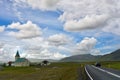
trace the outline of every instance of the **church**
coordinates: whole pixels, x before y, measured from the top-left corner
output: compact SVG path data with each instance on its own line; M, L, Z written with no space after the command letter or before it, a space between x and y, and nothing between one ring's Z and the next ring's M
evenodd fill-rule
M16 67L23 67L30 66L30 64L29 60L25 58L21 58L18 50L15 56L15 60L14 65Z

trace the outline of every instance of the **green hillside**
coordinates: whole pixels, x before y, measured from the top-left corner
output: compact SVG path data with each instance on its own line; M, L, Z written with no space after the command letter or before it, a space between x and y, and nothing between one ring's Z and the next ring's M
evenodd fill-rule
M105 55L102 56L101 60L110 61L120 61L120 49L117 50L109 54Z

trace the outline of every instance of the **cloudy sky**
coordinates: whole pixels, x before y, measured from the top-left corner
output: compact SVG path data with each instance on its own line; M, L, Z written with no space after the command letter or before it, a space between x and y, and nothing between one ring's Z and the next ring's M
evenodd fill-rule
M14 60L14 56L17 50L19 50L22 57L30 58L45 59L60 59L67 56L83 54L102 55L107 54L111 52L120 48L120 0L0 0L0 61L5 61Z

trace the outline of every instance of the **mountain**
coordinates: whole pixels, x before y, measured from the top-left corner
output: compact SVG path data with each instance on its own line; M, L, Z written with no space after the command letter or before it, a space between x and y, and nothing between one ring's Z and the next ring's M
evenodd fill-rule
M103 55L101 59L101 60L110 61L120 61L120 49L117 50L109 54Z
M103 55L99 56L101 55L97 56L95 56L90 54L78 55L76 55L64 58L59 61L66 62L86 62L90 61L88 62L93 61L120 61L120 49L118 50L117 50L109 54Z
M66 62L82 62L91 61L95 61L99 59L100 59L101 56L94 56L89 54L86 54L82 55L76 55L68 57L61 59L61 61Z
M49 61L50 62L58 62L58 60L48 59L38 59L32 58L28 58L29 61L33 63L39 63L45 60Z

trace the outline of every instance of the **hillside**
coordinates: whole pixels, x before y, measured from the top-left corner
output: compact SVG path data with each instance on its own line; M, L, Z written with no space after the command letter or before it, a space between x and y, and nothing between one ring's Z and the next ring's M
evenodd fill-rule
M75 61L80 62L93 61L95 61L99 59L100 59L101 56L95 56L88 54L84 54L86 55L78 55L67 57L62 59L61 61L69 62L73 61L71 62L77 62Z
M94 56L89 54L79 55L72 56L61 59L62 62L72 62L70 61L75 62L82 62L95 61L120 61L120 49L118 50L117 50L109 54L108 54L101 56Z
M112 61L120 61L120 49L117 50L109 54L103 55L101 59L101 60Z
M33 62L39 63L45 60L48 60L50 62L58 62L58 60L48 59L39 59L29 58L28 60L33 63L35 63Z

